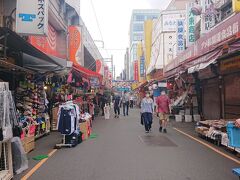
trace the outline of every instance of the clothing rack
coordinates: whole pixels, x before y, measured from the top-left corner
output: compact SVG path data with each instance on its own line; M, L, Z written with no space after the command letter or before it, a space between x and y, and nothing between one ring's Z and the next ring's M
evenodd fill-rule
M67 136L70 136L76 132L79 126L79 124L80 114L78 105L73 103L73 101L68 101L59 106L58 117L58 123L57 127L58 131L63 132L63 130L59 128L68 128L62 126L66 125L66 122L60 122L63 121L68 121L69 119L60 119L63 118L61 114L62 108L64 109L65 108L71 110L70 106L73 106L75 111L74 118L74 129L71 129L71 133L67 134L62 133L62 143L58 144L55 145L55 148L60 149L58 148L65 147L74 147L75 145L76 144L67 143L66 140ZM70 121L71 120L72 120L73 117L70 117ZM77 141L78 141L78 139L74 139ZM66 116L65 113L64 115ZM58 124L61 123L63 124ZM72 137L75 138L77 137ZM73 116L72 114L71 116ZM70 114L70 111L69 112Z

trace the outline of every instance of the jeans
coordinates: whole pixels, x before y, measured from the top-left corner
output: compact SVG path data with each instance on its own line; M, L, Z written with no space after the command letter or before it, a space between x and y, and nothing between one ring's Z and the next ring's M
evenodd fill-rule
M120 115L120 107L118 106L114 106L114 109L115 115Z
M123 112L124 116L127 115L128 115L129 109L129 102L125 102L124 104L123 102Z
M147 131L149 131L151 129L152 125L152 120L153 118L152 113L147 112L143 113L143 114L145 129Z

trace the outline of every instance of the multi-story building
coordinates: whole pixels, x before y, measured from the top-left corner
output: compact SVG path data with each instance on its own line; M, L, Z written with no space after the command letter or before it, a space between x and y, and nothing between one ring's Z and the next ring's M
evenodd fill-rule
M129 32L130 38L130 43L129 50L130 60L129 64L130 68L129 75L130 75L130 79L133 80L134 77L133 66L134 61L137 60L137 45L139 41L144 40L144 22L147 20L152 19L156 19L158 18L160 14L160 10L152 9L148 9L144 10L133 10L130 25L130 34Z

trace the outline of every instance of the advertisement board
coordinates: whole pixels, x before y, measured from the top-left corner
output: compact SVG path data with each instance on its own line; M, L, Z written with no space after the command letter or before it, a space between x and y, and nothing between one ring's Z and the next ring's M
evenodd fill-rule
M184 21L185 23L184 19L181 19L177 20L177 33L176 31L177 35L177 53L179 53L185 50L185 42L184 37L185 31L184 24L185 26Z
M175 33L177 24L177 19L181 19L186 17L185 16L184 14L179 14L175 13L173 14L163 14L162 17L162 31L165 32L174 31Z
M17 0L16 11L16 32L20 34L29 35L46 35L48 30L48 0Z
M140 77L145 77L145 58L146 57L142 56L140 58Z
M187 4L186 11L187 14L186 15L187 28L186 35L187 36L186 39L186 46L188 47L190 46L196 41L195 36L195 20L196 22L195 18L196 18L194 14L192 13L191 9L194 5L194 2L191 2Z
M67 42L66 41L66 39L65 39L61 36L59 34L49 23L48 26L48 31L47 36L29 36L29 40L28 40L30 44L31 44L38 49L43 52L49 55L52 55L61 58L66 58L66 51L58 51L57 48L58 44L57 39L63 43Z
M82 49L82 41L81 32L81 28L77 26L69 26L68 30L69 32L69 57L70 61L71 61L75 64L80 64L81 66Z
M139 76L138 67L138 60L135 60L134 63L134 80L137 81L139 80Z

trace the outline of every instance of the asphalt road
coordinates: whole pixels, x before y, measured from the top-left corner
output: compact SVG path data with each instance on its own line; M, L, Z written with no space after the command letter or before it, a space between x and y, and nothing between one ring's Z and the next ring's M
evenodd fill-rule
M240 166L232 161L218 154L202 145L179 133L170 127L167 134L158 133L158 124L157 119L154 123L153 133L145 134L144 128L140 125L139 110L132 110L129 116L124 117L122 116L118 119L113 119L107 120L98 118L94 123L94 132L99 136L95 139L89 139L78 146L74 148L70 148L60 149L29 178L33 180L123 180L236 180L237 178L232 174L231 169Z

